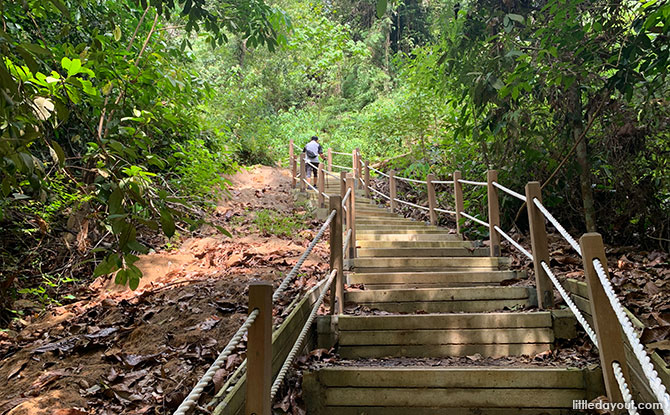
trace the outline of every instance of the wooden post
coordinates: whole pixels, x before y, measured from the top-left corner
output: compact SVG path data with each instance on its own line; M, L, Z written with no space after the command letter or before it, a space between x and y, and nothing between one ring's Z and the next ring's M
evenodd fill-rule
M395 174L395 170L391 170L389 173L389 181L390 203L391 211L394 212L397 206L397 203L395 199L397 198L397 192Z
M332 150L333 149L329 148L327 154L327 159L328 171L332 173L332 161L333 159Z
M330 270L337 270L337 274L335 282L335 290L331 289L331 305L330 314L338 313L338 315L343 313L344 303L343 244L343 236L342 232L343 218L342 199L340 196L332 195L329 200L329 211L335 210L336 214L331 222L330 229Z
M353 260L356 256L356 240L355 217L355 179L354 175L351 173L347 175L347 189L351 189L351 194L349 197L347 204L348 213L347 216L347 232L350 228L352 232L349 246L349 253L348 258Z
M355 182L356 188L360 189L364 188L360 180L363 176L362 167L363 167L363 163L361 158L360 149L356 148L357 159L356 162L356 173Z
M248 309L250 313L257 308L260 312L248 330L247 357L246 404L245 409L245 415L271 415L271 405L270 396L272 381L272 373L271 369L272 357L272 283L264 281L252 282L249 286L249 300Z
M499 197L497 188L491 183L498 180L498 172L495 170L487 170L487 185L488 207L489 228L490 238L490 257L498 257L501 255L500 244L500 234L495 230L495 226L500 227Z
M530 182L526 185L525 190L527 201L527 208L531 239L531 243L535 276L538 301L538 305L540 309L547 308L553 308L554 304L553 297L553 286L551 281L542 267L540 262L544 261L548 265L550 261L546 228L545 223L545 218L533 202L533 198L537 198L541 203L541 188L539 182Z
M371 192L369 188L371 185L370 180L370 176L369 161L365 161L364 163L364 167L365 195L368 198L372 197L371 196Z
M426 182L427 180L427 189L429 209L430 225L437 225L437 213L434 209L437 207L436 198L435 185L431 182L436 179L433 173L427 175Z
M356 157L358 157L358 153L357 155L356 150L355 148L354 151L351 152L351 172L354 173L354 178L356 175L356 166L358 166L358 164L356 161Z
M630 385L630 379L627 366L623 343L622 329L602 286L593 264L593 259L600 259L609 280L609 275L602 237L597 233L587 233L580 238L580 243L589 295L594 327L597 336L599 353L607 395L611 402L624 402L613 371L612 364L615 360L620 364L625 378Z
M463 196L462 185L459 181L461 178L461 172L457 170L453 173L454 189L455 206L456 214L456 218L457 234L462 236L462 231L461 227L462 219L461 212L464 211L464 205Z
M294 141L295 140L291 139L289 141L289 160L293 160L295 154L294 153Z
M305 192L306 190L306 179L307 181L306 172L306 167L305 162L306 154L301 152L299 156L300 158L300 192Z
M297 162L294 155L291 159L292 179L292 188L294 188L295 190L297 183Z
M346 179L347 173L341 170L340 175L340 196L341 200L343 200L346 193L347 187ZM347 218L345 214L342 219L343 223L343 224L346 228L348 218Z
M317 186L318 192L318 200L320 209L325 207L325 199L324 195L325 187L325 173L323 167L323 163L319 163L318 174L318 182Z

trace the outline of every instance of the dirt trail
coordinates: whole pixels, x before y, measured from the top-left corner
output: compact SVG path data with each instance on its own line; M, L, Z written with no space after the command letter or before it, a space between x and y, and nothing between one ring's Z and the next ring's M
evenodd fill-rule
M0 338L0 415L54 414L63 415L96 414L157 414L172 413L246 317L247 287L252 279L272 280L277 284L295 263L315 233L316 224L292 203L289 172L269 167L255 167L228 178L232 184L230 195L219 203L215 213L216 221L233 234L232 239L207 228L184 240L177 249L160 251L142 257L138 264L144 273L139 289L133 291L114 285L109 277L98 278L79 301L66 306L52 308L19 332L1 332ZM295 218L299 227L290 238L261 233L254 221L256 211L266 208ZM327 249L322 241L315 249L303 268L303 272L290 289L292 293L311 286L327 271ZM227 367L217 374L215 382L219 387L243 357L243 350L229 356ZM281 303L275 319L282 319Z

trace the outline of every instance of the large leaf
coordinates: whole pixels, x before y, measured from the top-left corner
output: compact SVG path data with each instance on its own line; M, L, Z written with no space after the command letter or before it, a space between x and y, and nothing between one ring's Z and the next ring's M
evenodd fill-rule
M164 234L170 238L174 235L175 231L175 225L173 217L171 213L166 209L162 209L160 219L161 224Z
M376 12L377 18L381 18L386 12L387 8L387 0L377 0L376 7Z

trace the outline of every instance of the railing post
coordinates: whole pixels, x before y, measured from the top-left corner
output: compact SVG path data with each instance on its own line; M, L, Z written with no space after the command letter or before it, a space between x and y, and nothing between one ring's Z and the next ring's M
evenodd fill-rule
M436 206L437 208L435 186L433 182L435 177L433 173L428 174L426 179L427 185L427 189L429 209L429 216L431 225L437 225L437 213L435 210Z
M360 181L361 176L362 178L361 171L361 164L360 151L357 147L354 151L356 155L355 159L354 168L354 182L355 188L359 188L358 189L362 188Z
M538 210L532 199L536 198L541 201L541 188L539 182L530 182L526 185L525 190L527 201L527 208L531 239L531 243L538 301L538 305L540 309L547 308L553 308L554 304L553 295L553 286L551 281L541 265L542 260L548 265L550 262L550 258L548 248L548 242L544 215Z
M332 172L332 161L333 159L332 150L333 149L329 148L327 153L327 157L328 171L331 172Z
M295 154L294 153L294 141L295 140L291 139L289 141L289 160L291 160L293 159Z
M454 189L455 206L456 214L456 218L457 234L462 236L462 231L461 227L462 219L461 213L464 209L463 193L462 189L462 185L459 181L461 178L461 172L457 170L453 173Z
M397 206L397 203L395 199L397 198L397 191L395 175L395 170L391 170L389 173L389 185L390 199L390 203L391 211L394 212Z
M371 186L370 181L370 174L369 161L365 161L364 164L364 175L365 187L364 185L365 191L365 195L367 198L371 198L371 193L369 187Z
M490 241L490 257L498 257L501 255L500 244L500 236L495 229L495 226L501 227L500 226L499 197L497 188L492 183L498 181L498 172L495 170L487 170L487 188L488 210Z
M329 200L329 212L335 210L336 214L331 222L330 229L330 270L337 270L337 274L334 289L331 288L331 303L330 314L338 313L338 315L343 313L344 303L343 244L343 236L342 232L343 218L342 199L340 196L332 195Z
M613 371L612 363L616 361L620 364L625 378L629 383L628 368L626 363L622 331L619 321L606 295L593 264L593 259L599 259L609 279L609 275L602 237L597 233L587 233L580 238L580 245L584 264L585 276L587 283L594 327L597 336L599 353L607 395L611 402L622 403L623 399Z
M351 173L347 175L347 189L352 190L348 200L347 227L347 231L351 228L351 237L349 245L349 251L348 258L352 259L356 258L356 237L355 214L355 201L356 197L355 192L355 176Z
M247 357L246 404L245 409L245 415L271 415L271 407L270 394L272 382L272 374L271 370L272 356L272 283L263 281L253 282L249 285L249 300L248 309L250 314L255 308L260 312L248 330Z
M351 153L351 172L354 173L354 177L356 174L356 166L358 166L358 164L356 162L356 157L359 155L356 153L356 149L354 149Z
M307 181L306 172L306 167L305 162L306 154L301 152L299 156L300 158L300 192L305 192L306 190L306 179Z
M325 199L324 195L325 187L325 174L322 163L319 163L318 174L318 182L317 186L318 192L318 197L319 207L321 208L325 207Z
M292 188L296 189L297 181L297 162L294 155L291 159L292 181Z
M340 174L340 196L343 200L346 193L346 177L347 173L343 171L341 171Z

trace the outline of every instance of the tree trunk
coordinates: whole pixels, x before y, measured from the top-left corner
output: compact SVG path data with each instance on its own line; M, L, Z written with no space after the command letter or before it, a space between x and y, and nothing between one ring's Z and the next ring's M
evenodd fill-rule
M581 98L581 93L578 87L574 87L573 92L574 106L573 121L570 125L573 140L578 141L575 151L580 172L580 186L584 212L584 219L587 232L596 232L595 209L592 187L590 165L588 160L587 143L586 137L580 140L584 128L583 124Z

